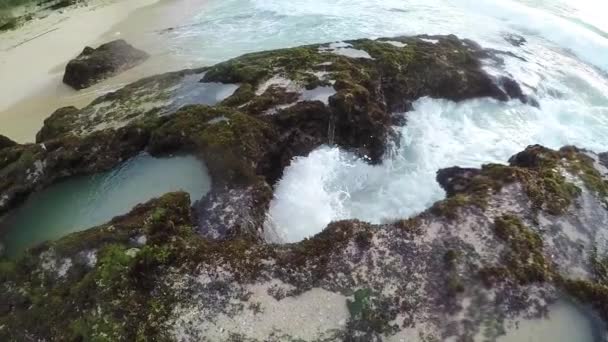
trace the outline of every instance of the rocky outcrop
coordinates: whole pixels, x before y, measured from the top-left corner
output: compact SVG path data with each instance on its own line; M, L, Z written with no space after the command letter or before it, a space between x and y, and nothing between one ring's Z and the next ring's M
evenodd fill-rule
M44 122L43 126L36 136L36 142L39 143L51 139L52 137L59 136L62 134L69 133L69 120L73 120L73 116L78 113L78 108L71 106L63 107L58 109L49 116Z
M78 174L98 172L115 166L128 157L145 150L155 155L183 152L194 153L205 160L217 189L224 189L225 193L215 193L218 199L225 199L236 193L256 194L246 202L256 204L254 218L257 223L268 205L269 198L263 192L247 190L260 187L260 181L271 187L293 157L306 155L321 144L335 144L355 153L371 163L380 163L386 144L394 133L392 125L405 122L403 111L411 110L411 102L423 96L444 97L455 101L485 96L503 100L517 98L524 102L528 100L515 81L505 78L495 78L482 71L482 60L494 54L467 40L460 40L454 36L420 36L351 41L339 44L323 44L249 54L208 68L178 71L143 79L99 98L83 109L68 107L59 109L47 119L37 137L37 145L19 146L0 152L2 181L0 185L0 213L14 207L30 194L60 179ZM208 228L213 232L222 231L228 235L252 226L234 218L225 217L225 222L233 222L235 227ZM207 212L204 201L200 201L198 211ZM133 142L125 134L132 131ZM85 157L86 152L97 158Z
M63 80L64 83L78 90L86 88L104 79L112 76L134 67L143 62L150 56L148 54L133 47L123 40L116 40L100 46L96 49L90 47L86 47L79 56L72 60L67 64Z
M0 135L0 150L6 148L11 147L16 145L18 144L6 136Z
M445 184L470 178L466 186L452 188L451 196L415 218L374 225L354 220L335 222L315 237L293 245L269 245L242 235L219 241L196 234L196 222L186 193L172 193L140 206L106 224L32 249L22 260L0 262L0 339L21 341L25 336L58 340L87 340L102 336L114 340L156 339L220 341L234 339L247 341L324 340L470 340L480 336L492 342L507 328L523 320L544 316L552 303L563 297L591 306L608 322L608 288L605 257L595 244L608 236L607 178L595 167L598 155L568 147L558 151L532 146L522 153L542 163L516 163L512 165L487 165L476 171L467 168L441 172ZM569 196L571 201L559 214L536 204L554 201L562 196ZM578 188L577 192L563 193L564 184ZM537 192L531 192L530 184L546 184Z
M450 168L438 171L437 179L448 195L419 216L374 225L356 220L333 222L320 234L295 244L265 244L263 225L275 183L292 157L305 155L322 144L331 143L365 157L371 163L379 163L392 128L422 95L457 101L484 96L502 100L515 99L530 102L515 80L485 74L480 63L494 52L453 36L419 36L315 45L246 55L209 68L181 71L147 78L98 99L84 109L62 108L48 118L35 143L0 148L0 213L13 208L30 194L62 178L106 170L143 151L156 155L191 153L204 159L213 182L213 191L202 199L190 199L184 193L172 193L139 206L108 223L31 249L20 260L0 260L0 340L185 340L238 341L341 340L361 341L398 340L472 340L480 336L493 341L506 325L545 314L552 302L564 296L590 306L608 320L608 259L597 245L608 237L608 176L598 155L569 146L557 151L534 145L511 158L508 164L489 164L477 169Z
M50 140L40 144L34 144L18 145L0 150L0 213L4 213L22 202L33 192L44 188L59 180L69 177L79 175L91 174L110 169L129 158L141 152L145 147L149 139L149 131L135 126L130 126L116 130L100 131L83 138L78 138L71 136L66 136L61 139Z
M608 168L608 152L603 153L599 154L599 159L602 164L607 168Z
M436 180L446 192L448 197L450 197L470 187L473 179L481 173L481 169L452 167L439 170L437 173Z

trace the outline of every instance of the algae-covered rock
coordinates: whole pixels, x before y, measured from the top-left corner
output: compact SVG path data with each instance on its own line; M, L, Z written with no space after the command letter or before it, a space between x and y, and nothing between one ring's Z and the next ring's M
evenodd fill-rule
M608 152L604 152L606 153L600 153L599 155L599 159L602 164L607 168L608 168Z
M70 122L74 120L74 116L78 113L78 108L71 106L63 107L58 109L49 116L44 122L43 126L36 136L36 142L39 143L59 136L62 134L69 133L70 127Z
M423 96L448 98L455 101L484 96L505 100L513 97L527 101L516 81L489 76L481 67L483 58L498 58L473 42L452 36L418 36L349 41L341 43L321 44L249 54L206 68L178 71L146 78L97 99L84 108L66 107L57 110L47 119L37 136L37 145L19 145L1 152L0 212L5 212L22 202L30 194L66 177L104 171L145 150L156 156L183 152L195 154L205 160L214 184L213 198L225 208L230 208L230 198L243 193L240 204L255 203L251 225L234 213L209 221L209 232L220 231L229 236L236 233L261 237L264 231L258 226L267 204L269 190L257 191L251 189L268 189L278 180L293 157L304 156L322 144L333 144L355 153L370 163L381 163L387 142L394 138L393 124L404 124L402 111L411 110L411 102ZM200 201L197 211L206 212L205 205L215 201ZM230 223L231 227L219 226L210 222Z
M603 206L604 196L583 179L594 172L597 155L569 147L556 151L533 145L511 160L521 160L524 154L541 163L520 163L516 166L485 166L477 171L452 168L450 179L472 179L466 186L454 188L452 196L471 196L486 193L484 208L469 200L452 207L451 219L430 210L414 218L374 225L354 220L334 222L318 235L295 244L268 244L246 235L225 236L219 241L196 233L198 220L185 193L171 193L142 205L104 225L32 248L21 260L0 262L0 338L4 340L40 339L55 340L206 340L281 341L300 340L315 341L370 340L470 340L480 337L493 342L503 332L507 323L544 316L552 303L565 296L584 304L591 304L598 315L608 322L607 258L595 243L608 233L608 210ZM560 170L569 182L576 182L582 191L572 197L572 203L560 215L537 210L529 196L526 181L544 182L542 168L549 165ZM526 171L529 178L507 176ZM229 213L223 204L218 216ZM439 207L450 202L450 198L438 203Z
M123 40L116 40L111 42L104 44L95 49L90 47L86 47L79 56L72 60L67 64L63 80L64 83L78 90L86 88L104 79L115 75L138 65L145 61L150 55L133 47Z
M293 244L265 243L265 238L273 235L264 224L275 184L293 157L306 155L322 144L334 144L378 164L392 135L391 126L411 108L411 102L423 96L461 100L482 97L529 102L516 81L489 75L481 68L483 58L497 58L473 42L450 36L418 36L349 41L248 54L205 69L187 70L150 77L103 96L84 108L61 108L47 119L37 138L38 144L14 145L0 149L0 214L16 206L30 194L62 178L108 170L144 150L156 156L187 152L205 160L214 186L206 198L189 200L186 194L172 193L139 206L109 223L34 247L18 260L0 259L0 340L195 340L226 341L455 340L496 339L508 321L544 315L552 302L566 294L583 304L591 303L599 315L608 321L607 259L597 244L608 236L608 177L601 164L604 156L572 147L555 150L533 145L510 159L508 164L489 164L477 169L450 168L438 171L437 179L448 197L416 217L375 224L351 220L333 222L315 236Z
M73 176L91 174L108 170L129 158L138 154L146 147L150 134L148 130L135 126L130 126L115 130L100 131L83 138L68 135L39 144L18 145L0 150L0 213L3 213L24 201L32 192L42 189L62 179Z
M86 135L98 130L121 127L140 121L171 115L183 106L201 104L235 108L244 114L271 118L286 112L294 118L301 111L305 117L312 104L302 105L307 102L318 102L324 107L319 110L325 117L316 119L317 126L301 134L290 127L285 139L295 139L302 147L302 136L315 142L335 143L376 163L380 161L393 124L402 116L396 114L411 109L411 103L418 98L427 96L457 101L480 97L490 97L504 101L512 98L528 102L517 82L509 78L491 76L482 69L482 60L486 58L499 58L493 51L485 50L470 40L461 40L454 36L418 36L389 38L353 40L341 43L320 44L247 54L208 68L176 72L147 78L100 98L81 110L71 113L69 121L64 117L50 118L47 126L63 128L56 132L71 132L76 135ZM310 148L294 147L295 152L307 154ZM212 102L208 94L214 94Z

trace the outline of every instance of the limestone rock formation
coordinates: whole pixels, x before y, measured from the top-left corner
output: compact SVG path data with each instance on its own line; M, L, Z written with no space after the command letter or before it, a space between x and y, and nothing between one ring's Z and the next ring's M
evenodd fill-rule
M452 195L416 217L378 225L352 220L331 223L315 237L295 244L271 245L240 232L220 241L197 234L197 222L186 193L172 193L142 205L108 223L31 249L22 260L0 262L0 337L4 340L19 340L27 336L63 340L83 340L105 337L113 340L158 339L166 340L319 341L407 339L422 340L470 340L480 336L493 342L507 324L544 315L551 304L563 297L591 306L602 319L608 320L607 258L595 247L608 236L608 175L596 167L598 155L570 147L556 151L532 146L524 152L544 162L535 166L487 165L477 171L458 172L461 178L471 178L466 187L454 189ZM564 203L556 213L552 203Z
M286 341L473 340L481 335L492 342L508 323L543 315L551 304L563 296L592 307L597 315L608 321L608 259L597 245L608 237L608 172L604 156L570 146L557 150L532 145L503 164L487 164L478 169L451 168L438 171L437 179L448 196L415 217L378 224L349 220L331 223L315 237L293 244L269 244L264 239L264 218L273 194L273 186L293 157L304 155L329 142L378 164L393 133L391 126L411 108L411 103L422 96L461 100L484 97L530 103L515 81L486 74L480 66L483 58L499 58L473 42L450 36L419 36L323 44L250 54L207 68L175 72L144 79L101 97L83 109L62 108L46 120L35 144L15 145L0 149L0 214L13 209L30 194L64 178L110 169L143 151L157 156L188 152L206 161L214 188L204 199L191 199L184 193L170 193L141 205L105 224L33 247L18 260L0 259L0 340L139 340Z

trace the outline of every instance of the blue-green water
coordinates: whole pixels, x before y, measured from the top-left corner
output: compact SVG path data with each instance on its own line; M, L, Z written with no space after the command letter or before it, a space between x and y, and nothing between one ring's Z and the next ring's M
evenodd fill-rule
M112 171L89 176L79 177L58 183L38 193L34 194L20 207L3 219L0 225L1 240L6 249L6 254L13 257L25 249L43 241L55 239L70 233L105 223L115 216L126 213L136 205L168 192L182 190L189 193L193 201L199 199L209 191L211 184L207 171L203 163L191 156L179 156L168 158L156 158L146 155L140 155L124 163Z

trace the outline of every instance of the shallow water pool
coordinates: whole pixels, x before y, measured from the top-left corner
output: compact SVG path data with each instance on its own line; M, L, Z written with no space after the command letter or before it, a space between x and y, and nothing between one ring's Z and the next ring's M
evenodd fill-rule
M27 248L44 241L58 238L73 232L92 227L106 222L115 216L126 213L135 205L168 192L182 190L188 192L193 200L198 200L210 190L211 184L205 165L193 156L178 156L167 158L156 158L142 154L128 161L111 171L93 175L73 178L56 184L38 193L33 194L23 205L5 217L0 224L1 240L8 256L15 256Z
M583 310L571 302L564 300L560 300L549 307L549 313L547 318L520 321L516 324L513 322L507 329L506 335L500 337L495 341L500 342L542 342L546 341L557 342L595 342L606 341L606 332L600 325L599 321Z

